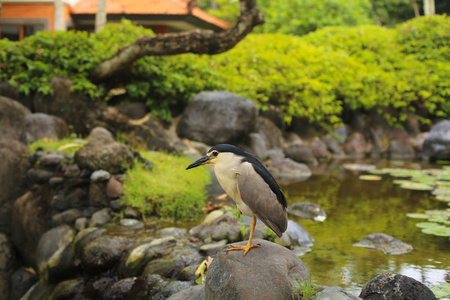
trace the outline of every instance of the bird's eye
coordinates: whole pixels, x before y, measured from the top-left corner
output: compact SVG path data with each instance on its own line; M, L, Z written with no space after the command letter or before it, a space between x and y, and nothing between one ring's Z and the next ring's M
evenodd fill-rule
M213 156L218 156L218 152L216 151L214 151L212 152Z

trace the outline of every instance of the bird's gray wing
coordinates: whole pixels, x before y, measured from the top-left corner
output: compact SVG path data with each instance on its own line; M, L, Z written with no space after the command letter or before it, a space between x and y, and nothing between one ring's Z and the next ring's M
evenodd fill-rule
M269 185L264 180L254 169L250 163L243 163L240 171L237 176L237 186L242 200L264 224L273 230L280 237L287 227L287 221L286 208L279 202L275 193L271 190Z

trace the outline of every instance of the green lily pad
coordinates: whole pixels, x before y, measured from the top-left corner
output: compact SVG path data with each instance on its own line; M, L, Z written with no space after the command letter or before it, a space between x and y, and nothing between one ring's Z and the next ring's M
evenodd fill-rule
M371 170L377 168L373 165L366 164L348 163L350 164L343 164L344 169L352 171L366 171Z
M389 173L389 169L374 169L366 171L371 174L378 175L390 174Z
M422 232L428 234L436 235L437 236L441 236L450 237L450 227L442 226L438 226L436 227L430 227L422 229Z
M450 188L442 187L437 187L436 189L432 191L432 194L435 195L450 195Z
M450 209L446 209L448 210L427 210L426 209L425 214L433 216L445 216L449 218L450 218Z
M426 219L430 218L430 215L423 213L407 213L406 216L411 218L422 219Z
M433 190L434 187L430 185L427 184L414 182L410 181L411 182L405 182L400 185L400 187L404 189L415 190L425 191L429 191Z
M400 185L404 183L408 183L412 181L404 179L403 179L397 179L392 181L394 182L392 183Z
M423 183L427 184L434 185L436 181L436 178L431 176L413 176L410 180L419 183Z
M437 195L435 198L434 196L435 200L446 202L450 202L450 194L446 195Z
M382 179L382 177L381 176L373 175L360 175L359 178L361 180L374 181L378 181Z
M415 226L424 229L422 228L426 228L435 227L439 225L438 223L430 222L418 222L420 223L416 223Z
M445 222L448 218L446 216L436 215L435 216L431 216L428 220L428 221L433 222Z

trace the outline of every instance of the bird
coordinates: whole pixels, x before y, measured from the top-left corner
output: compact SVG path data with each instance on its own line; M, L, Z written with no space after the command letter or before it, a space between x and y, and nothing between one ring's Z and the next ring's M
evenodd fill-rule
M280 238L287 228L287 200L276 181L262 163L249 153L236 146L229 144L219 144L208 150L207 154L189 165L186 169L187 170L200 166L212 166L219 183L236 204L239 212L252 218L251 230L248 242L246 246L231 245L231 248L225 251L244 250L244 257L250 249L259 247L258 244L252 244L252 241L257 219L261 220L264 224L275 232Z

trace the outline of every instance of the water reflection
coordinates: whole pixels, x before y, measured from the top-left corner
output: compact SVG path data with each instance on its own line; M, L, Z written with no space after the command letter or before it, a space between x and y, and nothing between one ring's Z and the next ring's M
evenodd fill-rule
M446 207L446 203L430 200L428 192L404 190L393 184L392 179L388 176L377 182L359 180L357 173L346 171L339 164L320 166L309 180L301 182L281 183L289 204L302 201L317 203L325 210L328 216L324 223L316 223L306 220L289 217L298 222L314 237L315 241L312 251L300 257L310 269L314 283L330 286L339 285L358 295L362 286L377 275L387 272L402 274L414 278L430 287L444 281L446 276L450 271L450 242L448 237L440 237L423 234L415 225L416 221L405 216L408 212L422 212L426 209L441 209ZM360 241L369 233L385 233L413 246L414 250L409 253L400 255L388 255L378 250L354 247L353 244ZM386 161L377 161L377 165L384 168L390 163ZM416 162L413 166L418 167Z

